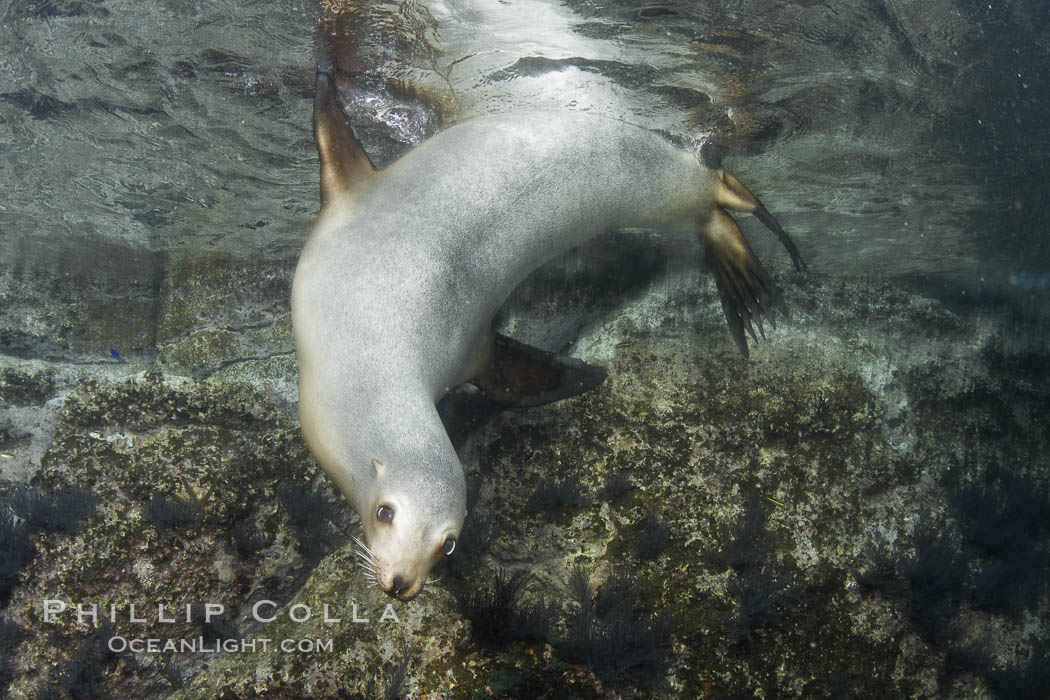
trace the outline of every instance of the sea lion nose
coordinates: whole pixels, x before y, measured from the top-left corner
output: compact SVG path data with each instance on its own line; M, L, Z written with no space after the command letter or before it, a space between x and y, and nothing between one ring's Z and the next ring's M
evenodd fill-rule
M392 597L397 597L405 590L409 588L411 584L406 578L399 575L395 575L392 580L391 585L385 592Z

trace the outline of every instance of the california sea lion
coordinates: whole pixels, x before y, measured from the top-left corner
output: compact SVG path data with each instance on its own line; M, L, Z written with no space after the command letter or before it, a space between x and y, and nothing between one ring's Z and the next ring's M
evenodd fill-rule
M779 301L774 285L726 209L753 212L783 240L799 270L803 264L791 240L749 190L725 170L705 167L695 154L674 147L655 134L619 121L566 111L504 114L473 119L436 134L382 171L376 170L348 125L329 74L318 73L313 126L321 163L321 210L298 263L292 293L293 326L300 367L300 418L310 449L361 516L367 547L360 552L370 576L388 594L407 600L418 594L432 565L453 551L466 512L463 470L434 405L452 387L471 381L494 400L509 406L535 405L584 391L603 381L604 371L517 343L490 330L493 316L513 289L541 263L602 232L624 227L647 227L695 233L706 248L733 336L746 355L745 330L752 334Z

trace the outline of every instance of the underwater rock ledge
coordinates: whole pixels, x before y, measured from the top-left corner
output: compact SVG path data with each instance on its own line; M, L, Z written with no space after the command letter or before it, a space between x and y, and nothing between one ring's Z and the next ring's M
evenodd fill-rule
M256 386L212 380L195 382L150 372L121 380L85 380L63 399L57 425L32 486L47 497L74 486L94 494L96 507L73 532L20 531L34 556L16 564L6 608L4 680L12 697L99 692L147 697L354 697L384 690L455 697L513 694L536 696L742 695L1004 697L1047 688L1036 670L1046 650L1047 578L1028 580L1006 605L987 604L1016 555L1046 567L1046 535L1026 512L1046 504L1050 360L1044 354L1007 351L989 324L885 283L829 279L784 284L794 312L746 362L737 356L717 314L689 293L649 293L585 328L576 345L580 356L609 368L607 383L589 395L529 412L504 414L475 435L463 454L477 489L472 550L409 604L393 603L398 621L381 620L389 600L362 578L345 543L354 517L321 475L279 399ZM166 655L107 651L114 634L129 638L314 640L332 644L330 651L268 651ZM519 592L503 596L509 621L516 605L550 618L540 637L533 627L486 636L456 600L497 583L497 569L521 575ZM130 603L223 603L227 616L205 622L196 608L189 621L128 623ZM54 624L42 621L44 599L118 605L117 624L81 624L67 611ZM46 377L12 375L5 381L30 403L53 391ZM572 496L547 502L533 495L545 485L578 485ZM1032 540L1024 551L991 544L1001 531ZM251 606L265 600L276 621L256 623ZM998 515L978 519L982 497ZM15 497L16 484L3 482L4 503ZM1019 488L1033 495L1019 507Z

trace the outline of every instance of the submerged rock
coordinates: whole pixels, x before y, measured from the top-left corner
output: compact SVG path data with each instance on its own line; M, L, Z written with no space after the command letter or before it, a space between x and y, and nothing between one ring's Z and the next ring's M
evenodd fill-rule
M786 282L793 313L746 362L735 351L716 309L673 283L591 318L576 344L580 356L609 368L606 384L586 395L542 408L502 415L475 434L462 453L470 481L481 484L471 523L480 530L466 565L439 570L416 601L394 604L364 579L346 542L355 518L316 466L279 399L246 384L178 379L150 373L119 381L85 380L64 398L57 427L33 486L51 492L76 486L94 493L98 508L73 532L33 532L34 557L13 580L7 618L18 627L4 672L16 696L44 688L186 698L404 693L450 696L573 694L580 697L674 693L949 695L1039 684L1026 639L1038 639L1047 610L1045 577L1024 577L1009 606L989 605L990 576L1019 562L1046 562L1046 542L1031 542L1022 561L982 544L988 517L970 501L1026 497L1021 532L1033 529L1031 511L1046 494L1048 432L1038 419L1050 399L1045 356L1007 351L990 325L889 285L843 280ZM475 639L457 601L512 579L516 580L508 626ZM582 496L549 512L535 512L537 488L572 483ZM996 508L992 534L1013 531L1008 509ZM77 620L75 604L102 605L99 620ZM951 604L926 604L930 590L952 590ZM131 640L157 639L158 651L132 651ZM68 606L45 623L48 599ZM608 490L608 483L625 477L631 488ZM658 528L661 547L643 546ZM205 603L224 606L206 620ZM175 622L159 621L158 602Z

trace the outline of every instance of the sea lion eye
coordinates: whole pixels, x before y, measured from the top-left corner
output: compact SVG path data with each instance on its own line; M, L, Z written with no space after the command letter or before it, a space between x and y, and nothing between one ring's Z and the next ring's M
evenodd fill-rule
M394 517L394 509L387 505L382 505L378 508L376 516L379 521L385 523L391 523Z
M442 549L443 554L447 556L452 554L454 552L456 545L456 540L453 536L448 536L444 541L441 549Z

